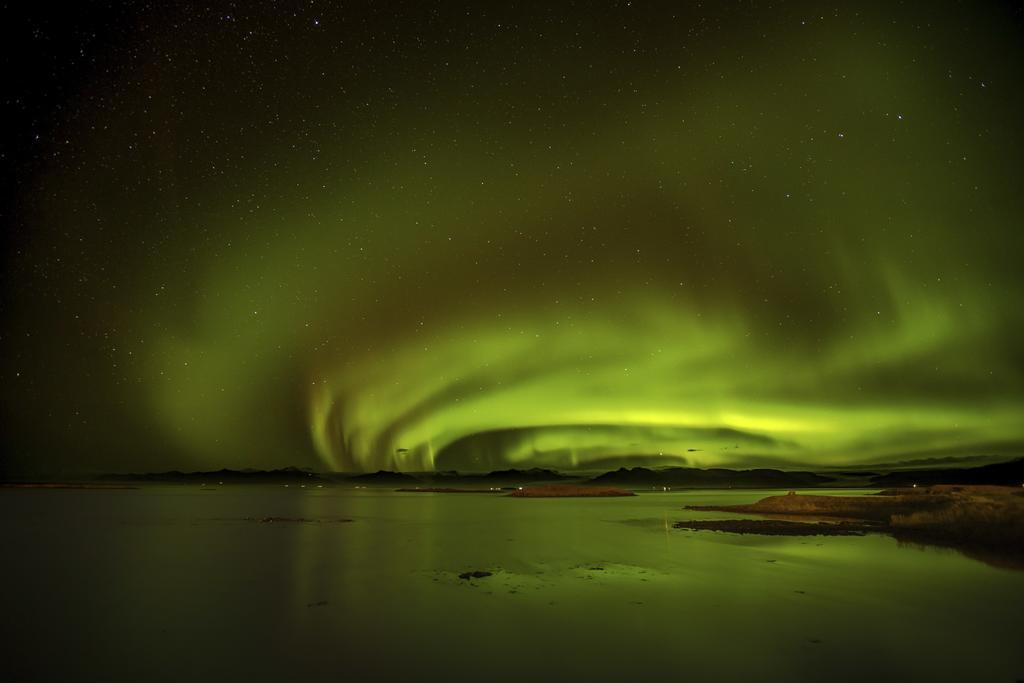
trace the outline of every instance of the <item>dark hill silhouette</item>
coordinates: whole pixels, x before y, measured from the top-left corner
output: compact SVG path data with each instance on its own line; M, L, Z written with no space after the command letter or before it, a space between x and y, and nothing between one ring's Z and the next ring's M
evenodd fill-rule
M363 474L347 475L347 480L361 484L375 484L400 485L420 483L421 480L409 474L385 470L379 470L376 472Z
M624 467L595 477L591 481L596 483L632 486L666 486L700 488L763 488L812 487L825 485L835 482L834 478L809 472L788 472L772 469L735 470L720 468L703 469L678 467L655 470L639 467L630 469Z
M1021 486L1024 482L1024 457L1009 461L970 468L927 469L895 472L876 476L871 479L873 486L886 487L903 487L917 485L949 484L972 485L1006 485Z
M482 476L483 479L495 480L536 481L545 481L569 478L565 475L550 469L538 468L531 468L526 470L512 469L493 471Z

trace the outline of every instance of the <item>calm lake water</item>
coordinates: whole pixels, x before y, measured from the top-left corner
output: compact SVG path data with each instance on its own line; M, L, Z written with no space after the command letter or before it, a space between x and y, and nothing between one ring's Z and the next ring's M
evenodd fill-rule
M225 486L211 492L190 486L116 491L0 490L4 679L179 680L585 680L1014 681L1024 678L1024 572L995 568L947 550L902 546L889 537L781 538L674 530L671 523L686 518L722 518L725 514L684 512L683 505L751 503L772 491L669 492L614 499L517 499L485 495L405 494L381 490ZM353 518L353 523L256 523L244 517ZM494 574L469 582L457 575L476 569Z

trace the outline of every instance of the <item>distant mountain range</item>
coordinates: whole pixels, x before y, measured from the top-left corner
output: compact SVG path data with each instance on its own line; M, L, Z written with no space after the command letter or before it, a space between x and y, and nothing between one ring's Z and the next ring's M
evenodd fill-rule
M406 473L383 470L371 473L320 473L293 467L271 470L244 469L189 472L177 471L104 475L101 480L130 482L269 483L347 483L370 486L388 486L500 484L508 486L568 480L579 482L635 488L665 487L686 488L803 488L850 485L842 478L859 477L858 484L881 488L936 484L979 484L1024 485L1024 457L1010 461L970 468L925 469L884 473L873 471L845 471L831 476L808 471L786 471L775 469L757 469L739 470L720 468L703 469L684 467L652 468L640 467L628 468L624 467L588 478L541 468L500 470L487 473L436 472Z
M104 476L105 480L161 483L194 482L211 484L230 483L344 483L369 486L460 485L484 484L514 486L534 483L572 480L597 484L645 488L666 486L696 488L771 488L794 487L805 488L826 485L836 480L831 477L805 472L787 472L771 469L746 470L679 468L650 469L641 467L620 469L589 478L564 474L550 469L536 468L522 470L509 469L477 474L447 472L410 474L385 470L369 473L320 473L289 467L276 470L228 470L189 472L174 471L153 473L115 474Z
M432 482L459 481L495 483L512 483L543 482L571 479L578 480L582 477L560 473L555 470L540 468L521 469L511 469L499 470L481 474L475 474L452 472L430 473L423 476Z
M223 469L212 471L197 471L191 472L171 471L148 473L108 474L100 477L105 480L144 482L190 482L217 483L224 482L241 483L277 483L325 481L322 475L309 470L292 467L286 467L281 469L269 470L244 469L240 470Z
M336 473L332 473L326 476L335 481L349 481L363 484L384 485L395 485L416 484L421 483L421 479L409 474L384 470L371 473L348 475Z
M771 488L794 487L805 488L826 485L837 481L832 477L826 476L804 471L790 472L773 469L736 470L720 468L704 469L679 467L660 469L650 469L641 467L631 468L623 468L600 475L591 480L596 483L635 487L642 486L669 486L689 488Z

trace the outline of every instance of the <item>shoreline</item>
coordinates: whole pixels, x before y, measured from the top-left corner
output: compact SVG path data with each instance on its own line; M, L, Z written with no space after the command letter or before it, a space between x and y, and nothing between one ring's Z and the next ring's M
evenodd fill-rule
M688 506L684 509L704 512L713 511L737 514L751 513L764 516L758 519L689 520L673 524L674 528L742 534L777 535L862 535L866 533L884 533L901 542L920 545L952 548L991 565L1024 570L1024 492L1014 486L941 486L883 490L874 495L848 496L801 495L791 491L786 495L766 497L752 504L712 506ZM784 521L778 518L782 517L839 518L840 522Z

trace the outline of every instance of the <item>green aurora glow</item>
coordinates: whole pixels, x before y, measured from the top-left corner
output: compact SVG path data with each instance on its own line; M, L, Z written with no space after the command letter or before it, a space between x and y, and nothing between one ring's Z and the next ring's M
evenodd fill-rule
M88 74L25 188L17 216L26 236L8 258L4 334L4 430L13 468L189 469L299 465L336 470L484 470L508 467L596 468L635 463L814 467L950 455L1024 453L1024 291L1019 180L1021 44L991 6L934 9L926 20L862 11L756 10L744 5L678 12L619 4L600 14L548 9L523 19L506 10L408 10L396 21L373 13L354 26L341 16L241 17L183 40L192 19L125 39L106 58L122 67Z

